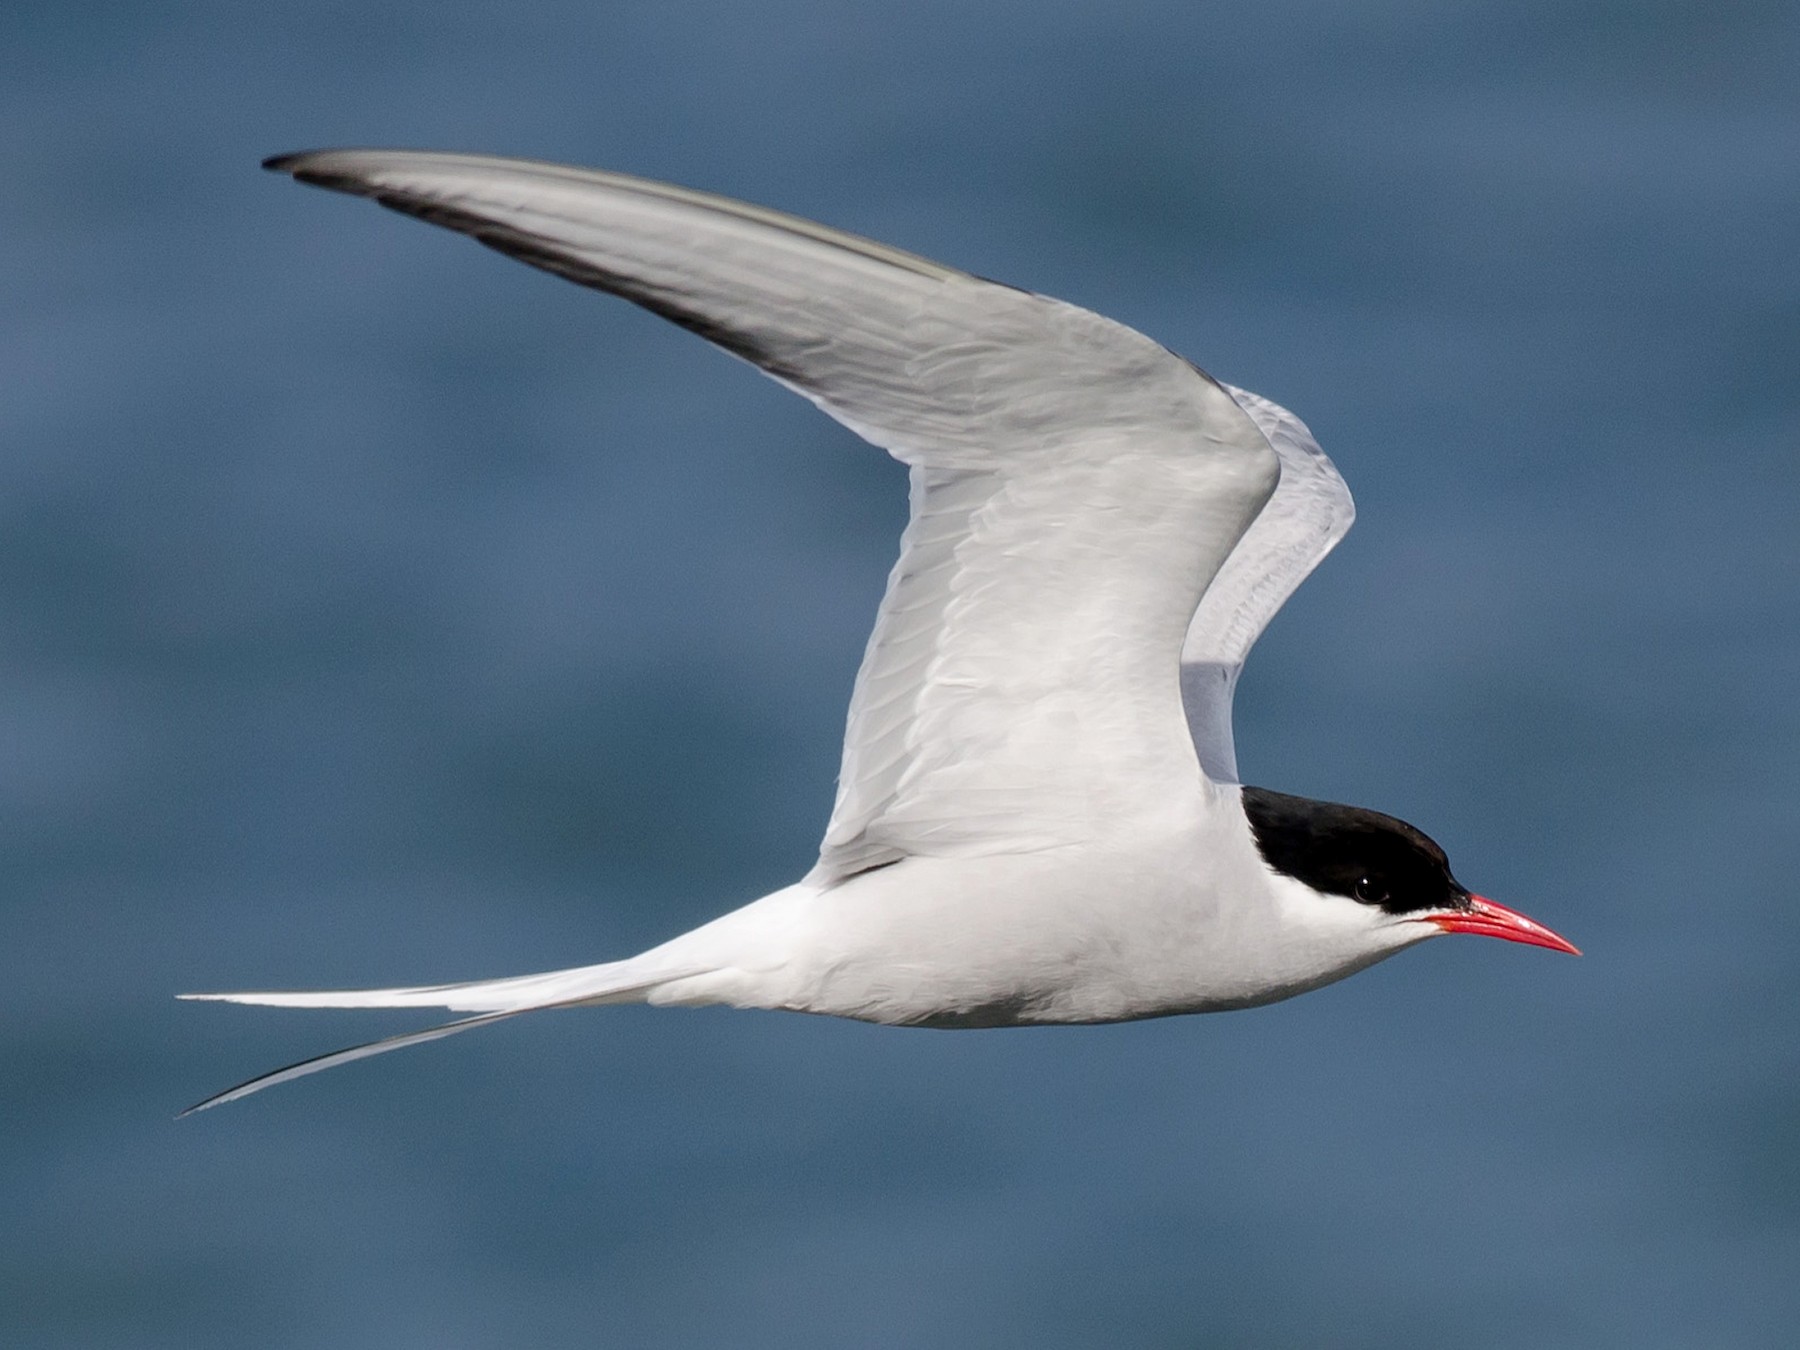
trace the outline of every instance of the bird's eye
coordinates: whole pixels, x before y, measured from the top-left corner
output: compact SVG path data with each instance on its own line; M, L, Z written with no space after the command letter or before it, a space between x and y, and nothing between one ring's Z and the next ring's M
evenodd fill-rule
M1370 877L1364 876L1357 881L1354 888L1354 897L1361 902L1371 904L1380 904L1385 902L1389 896Z

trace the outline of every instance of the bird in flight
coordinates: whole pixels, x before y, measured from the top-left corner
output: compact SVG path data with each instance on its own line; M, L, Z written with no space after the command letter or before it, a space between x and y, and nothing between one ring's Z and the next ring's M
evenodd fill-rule
M813 868L798 881L629 959L511 978L369 991L204 993L182 997L300 1008L440 1007L473 1015L268 1072L190 1108L200 1110L324 1068L544 1009L620 1003L784 1009L904 1026L959 1028L1108 1022L1257 1006L1312 990L1442 933L1480 934L1575 953L1565 938L1458 883L1441 848L1418 829L1382 813L1242 785L1230 725L1233 692L1249 648L1290 594L1351 526L1354 508L1343 481L1300 420L1264 398L1222 383L1140 333L1088 311L776 211L634 177L521 160L431 152L328 150L271 158L265 167L419 217L574 282L623 297L744 359L909 467L911 515L853 688L834 807Z

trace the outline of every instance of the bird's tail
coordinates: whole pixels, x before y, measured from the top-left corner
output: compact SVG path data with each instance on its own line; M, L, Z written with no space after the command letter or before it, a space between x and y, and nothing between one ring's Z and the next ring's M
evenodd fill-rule
M648 954L628 960L517 977L446 985L338 991L208 993L179 995L181 999L300 1008L441 1008L478 1014L415 1032L392 1036L305 1060L258 1076L204 1100L182 1112L183 1116L249 1095L276 1084L407 1046L434 1040L535 1011L571 1006L640 1002L657 987L707 970L672 967Z
M695 972L669 969L660 965L650 968L640 957L627 960L507 978L451 984L356 990L199 993L178 995L179 999L297 1008L442 1008L454 1011L489 1013L530 1011L537 1008L579 1002L639 1002L644 991L658 983Z

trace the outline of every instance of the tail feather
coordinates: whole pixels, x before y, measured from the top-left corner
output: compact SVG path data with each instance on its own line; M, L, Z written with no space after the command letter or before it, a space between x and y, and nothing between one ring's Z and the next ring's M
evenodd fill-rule
M307 1059L257 1076L199 1102L178 1113L177 1120L215 1106L251 1095L266 1088L343 1064L381 1054L410 1045L435 1040L537 1010L532 1007L473 1016L423 1030L391 1036Z
M700 972L679 970L657 972L653 979L634 959L509 978L428 986L326 991L262 991L180 994L179 999L296 1008L368 1008L431 1007L470 1012L524 1011L555 1003L585 1001L600 1002L631 1001L658 982Z
M185 1109L177 1118L248 1096L266 1088L343 1064L438 1039L532 1012L573 1006L640 1001L661 984L706 972L706 968L682 968L636 959L511 978L446 985L347 991L210 993L179 995L181 999L304 1008L440 1007L479 1014L442 1025L392 1036L307 1059L257 1076Z

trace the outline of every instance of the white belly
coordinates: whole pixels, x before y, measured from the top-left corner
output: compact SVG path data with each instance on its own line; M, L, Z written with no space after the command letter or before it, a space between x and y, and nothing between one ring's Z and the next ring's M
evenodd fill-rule
M1288 895L1258 859L1246 833L1196 827L1160 837L976 859L910 858L822 891L801 885L773 894L677 939L658 952L674 963L709 965L709 973L671 981L649 997L654 1004L715 1003L810 1012L892 1024L962 1027L1110 1021L1239 1007L1284 998L1342 977L1407 944L1388 939L1347 950L1333 913L1317 915Z

